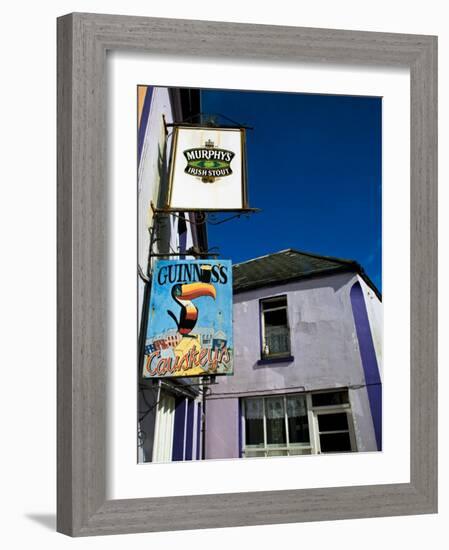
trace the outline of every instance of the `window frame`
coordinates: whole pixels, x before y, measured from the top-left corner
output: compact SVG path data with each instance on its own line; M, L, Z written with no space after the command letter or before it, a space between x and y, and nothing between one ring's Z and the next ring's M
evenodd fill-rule
M321 452L320 434L318 416L322 414L336 414L344 412L347 416L348 430L336 430L331 432L348 432L350 441L351 449L343 452L354 452L358 450L356 441L354 419L350 399L349 388L343 388L305 392L294 392L279 394L266 394L241 397L241 416L240 420L242 433L240 454L242 458L260 458L274 456L298 456L302 454L340 454L340 451ZM309 432L309 443L290 443L287 408L287 398L301 396L305 397ZM284 416L286 436L286 445L269 444L267 437L266 399L283 397L284 407ZM262 400L263 406L263 445L246 445L246 401L254 399ZM327 393L338 393L346 391L349 402L336 405L312 406L312 395ZM291 452L297 450L310 450L310 452L300 453ZM286 453L282 455L269 454L277 451ZM248 456L247 452L252 453Z
M309 392L308 397L308 402L307 404L311 414L312 428L314 436L314 441L317 454L332 454L339 453L338 451L330 452L322 452L321 447L320 434L322 433L319 429L318 416L326 414L336 414L345 412L347 416L348 430L337 430L326 432L329 433L348 432L349 434L351 448L349 452L356 452L358 451L355 433L354 419L350 400L349 388L340 388L337 390L333 389L329 390ZM347 391L348 400L347 403L328 405L314 406L312 402L312 395L328 393L337 393Z
M288 302L288 294L282 294L259 299L260 345L260 361L269 361L288 358L291 358L292 349L291 348L291 337ZM285 310L286 314L286 326L288 338L288 351L277 353L273 353L265 354L264 350L266 341L265 332L265 312L272 311ZM276 307L274 308L264 309L264 304L271 302L274 302L281 299L285 299L285 306Z
M310 421L308 408L306 403L309 431L309 443L290 443L287 408L287 397L306 396L304 393L287 393L285 394L277 394L253 396L242 398L242 404L241 408L242 414L241 420L243 428L242 433L242 445L241 454L242 458L254 458L274 456L298 456L298 454L314 454L312 439L310 431ZM275 397L277 398L282 397L284 406L284 416L286 440L285 445L269 444L267 437L267 427L266 400ZM263 433L264 439L263 446L259 445L246 445L246 428L245 424L246 418L246 402L252 399L257 399L262 400L263 406ZM303 450L310 450L310 453L292 453L292 451ZM260 456L246 456L247 451L254 453L260 453ZM285 451L285 455L270 455L270 452L281 452Z

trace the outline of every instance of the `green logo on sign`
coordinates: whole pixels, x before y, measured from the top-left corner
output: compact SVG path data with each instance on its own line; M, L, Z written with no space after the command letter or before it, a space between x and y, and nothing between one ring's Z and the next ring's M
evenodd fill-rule
M228 176L232 174L232 170L230 166L231 162L235 155L235 153L224 149L216 148L213 141L208 140L203 147L189 149L183 152L187 162L184 172L192 176L201 178L204 183L213 183L215 179Z

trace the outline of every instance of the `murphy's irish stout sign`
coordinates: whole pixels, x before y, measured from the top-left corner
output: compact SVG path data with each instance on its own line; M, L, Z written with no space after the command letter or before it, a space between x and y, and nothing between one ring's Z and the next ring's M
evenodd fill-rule
M231 167L231 162L235 156L235 152L222 149L216 147L214 142L209 139L205 142L203 147L199 147L187 150L183 152L187 162L185 173L200 178L205 183L213 183L219 178L230 176L233 173Z
M142 375L146 378L203 376L208 375L233 375L232 297L232 266L230 260L158 260L154 267L149 308L146 341Z
M174 129L172 153L170 168L170 180L168 201L166 206L175 210L237 210L246 208L246 186L245 175L246 171L245 146L245 130L241 128L226 128L188 127L178 126Z

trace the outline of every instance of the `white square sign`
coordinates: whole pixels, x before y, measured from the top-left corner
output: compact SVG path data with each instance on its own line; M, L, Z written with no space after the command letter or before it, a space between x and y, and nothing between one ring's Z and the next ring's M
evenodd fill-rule
M245 147L245 130L240 128L175 127L170 170L170 182L167 208L175 210L238 210L246 208Z

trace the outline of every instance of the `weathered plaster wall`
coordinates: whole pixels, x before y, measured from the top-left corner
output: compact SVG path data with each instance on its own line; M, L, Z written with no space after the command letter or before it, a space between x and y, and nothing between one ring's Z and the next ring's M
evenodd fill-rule
M206 408L206 458L212 459L217 458L239 458L239 402L238 398L228 398L226 399L208 400Z
M210 445L206 442L206 456L213 452L215 458L238 456L238 449L230 455L228 437L238 441L233 432L224 427L227 423L238 426L238 403L238 398L253 395L308 391L341 387L349 387L354 420L358 450L376 450L376 445L371 415L368 402L364 376L349 294L352 285L359 280L355 274L343 273L240 293L234 296L235 376L217 378L218 384L212 387L212 393L207 404L206 422L207 427L206 434L215 433ZM259 364L261 347L259 299L287 294L288 314L291 336L292 361L264 364ZM380 322L379 316L372 314L371 319L372 323Z

